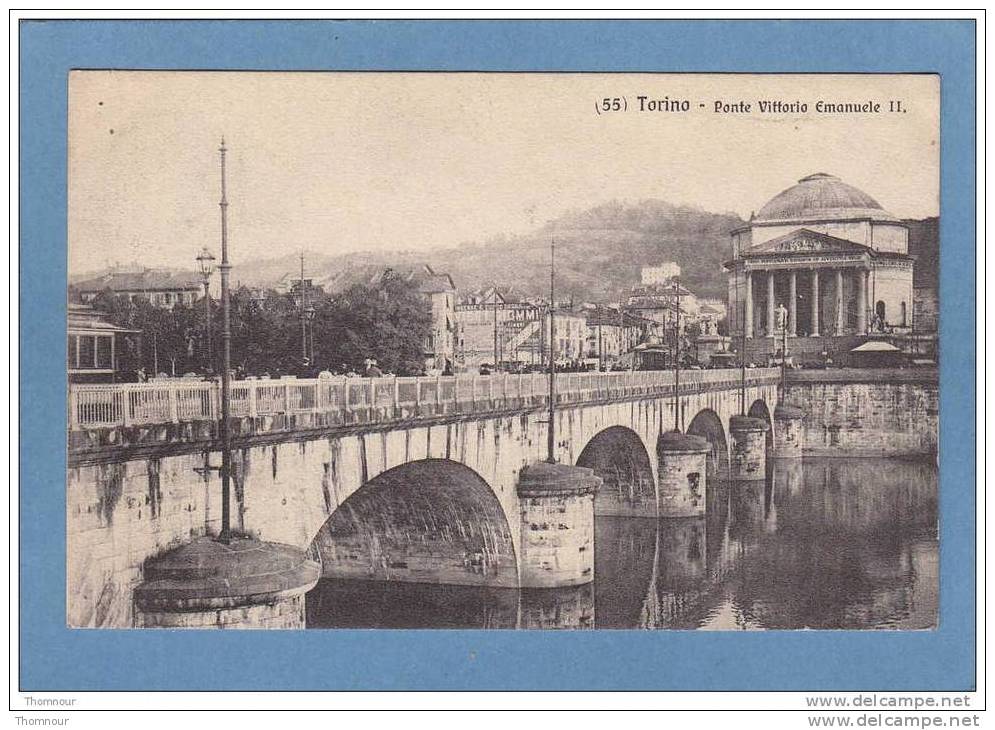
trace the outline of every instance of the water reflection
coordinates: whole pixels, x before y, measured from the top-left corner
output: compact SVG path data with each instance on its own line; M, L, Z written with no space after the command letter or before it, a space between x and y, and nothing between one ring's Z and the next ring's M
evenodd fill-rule
M358 581L324 580L307 596L308 627L461 628L631 628L738 630L742 629L929 628L936 625L938 599L937 474L932 463L891 459L775 460L765 481L710 484L705 517L664 520L627 517L597 517L596 524L595 583L574 588L524 591L489 588Z

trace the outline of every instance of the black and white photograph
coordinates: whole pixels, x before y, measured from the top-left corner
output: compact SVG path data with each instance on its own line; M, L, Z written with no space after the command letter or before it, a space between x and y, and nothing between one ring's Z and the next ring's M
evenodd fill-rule
M73 70L68 79L66 626L75 629L426 629L876 630L931 631L939 626L939 444L940 76L933 74L488 73Z

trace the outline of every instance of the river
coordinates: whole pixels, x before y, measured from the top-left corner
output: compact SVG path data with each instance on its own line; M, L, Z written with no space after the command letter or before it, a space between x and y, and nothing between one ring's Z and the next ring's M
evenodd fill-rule
M707 491L707 515L697 518L661 519L597 517L595 527L595 581L576 588L533 590L324 579L307 596L307 628L516 628L757 630L770 629L927 629L936 626L938 605L937 469L933 462L897 459L807 458L803 460L774 460L765 481L732 483L712 482Z

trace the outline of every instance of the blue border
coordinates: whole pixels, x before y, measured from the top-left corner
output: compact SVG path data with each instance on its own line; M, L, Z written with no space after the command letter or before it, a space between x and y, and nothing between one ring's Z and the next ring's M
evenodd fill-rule
M21 690L221 690L435 689L602 690L967 690L975 687L975 102L975 22L969 21L45 21L21 23L20 166L20 537ZM120 632L67 630L64 625L64 378L67 71L78 68L580 71L934 72L942 74L941 344L943 355L941 394L941 626L935 633L786 632L747 634L668 632Z

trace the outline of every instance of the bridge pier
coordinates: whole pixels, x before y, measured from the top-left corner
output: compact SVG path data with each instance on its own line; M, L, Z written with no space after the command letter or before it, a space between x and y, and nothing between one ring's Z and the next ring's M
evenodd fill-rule
M520 588L551 588L586 584L594 580L594 495L602 480L589 468L542 462L524 467L520 474L517 489L521 513L521 541L519 559Z
M737 415L730 418L729 428L732 441L730 468L731 481L763 480L765 476L766 462L766 432L769 427L764 419Z
M676 431L670 431L660 435L657 445L658 467L658 517L686 517L704 515L706 508L706 459L711 447L703 437L686 435Z
M268 628L301 629L305 627L305 593L316 585L320 575L320 567L300 550L288 545L264 542L250 538L235 538L227 545L209 537L202 537L146 562L144 567L145 581L134 590L136 628Z
M775 426L774 439L774 448L777 458L801 458L804 439L804 411L796 406L779 403L776 407L773 414Z
M520 592L520 619L517 628L528 629L595 629L595 604L594 583L587 584L557 588L527 589Z

